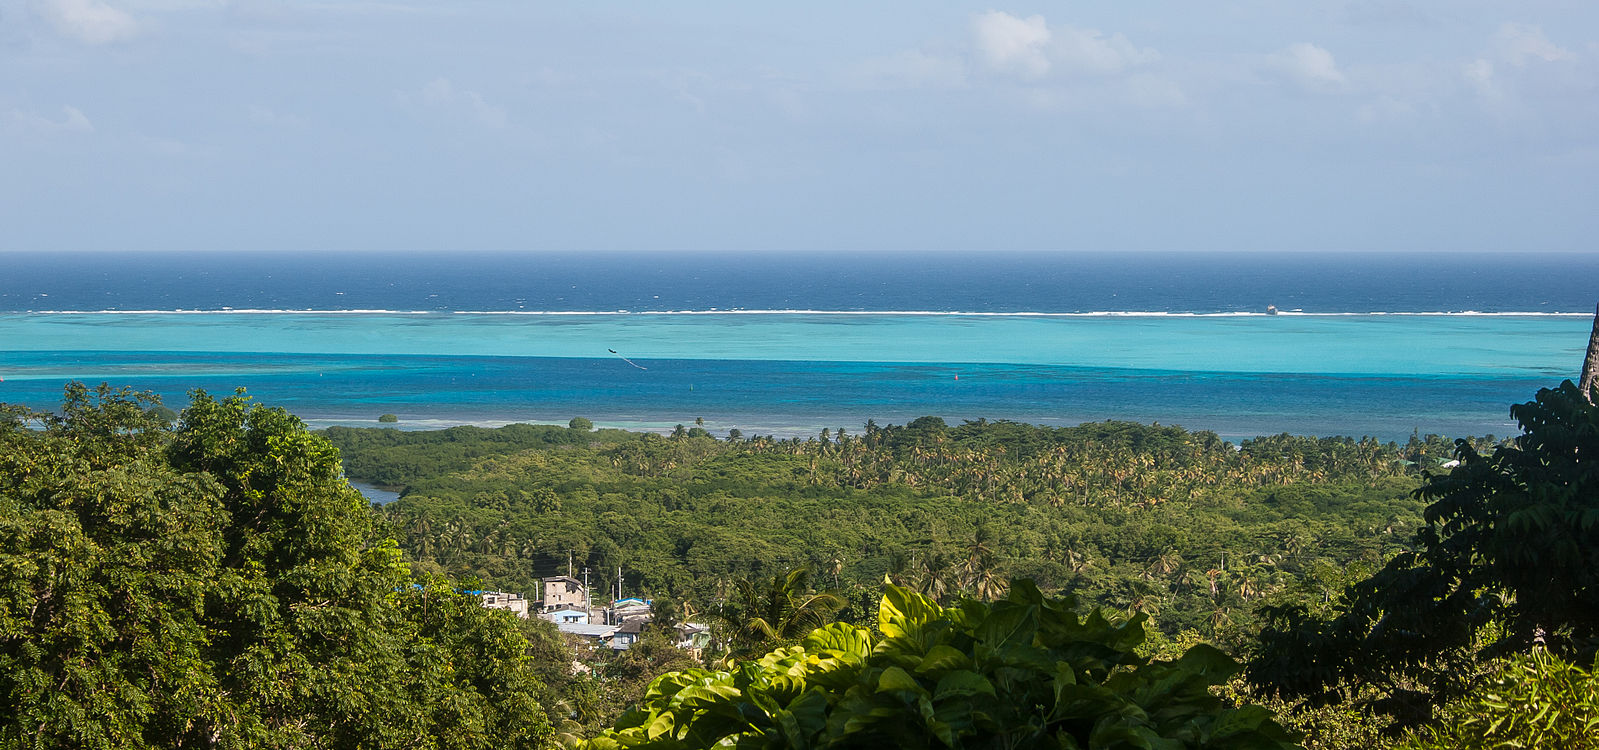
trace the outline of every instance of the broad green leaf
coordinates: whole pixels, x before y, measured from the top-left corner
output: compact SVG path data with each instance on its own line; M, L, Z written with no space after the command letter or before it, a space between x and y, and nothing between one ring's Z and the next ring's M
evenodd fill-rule
M916 680L902 668L895 666L886 669L879 677L876 692L880 693L887 692L907 692L920 694L926 692Z
M914 670L919 674L925 674L954 669L965 669L970 667L972 663L970 658L963 652L949 645L939 644L931 648Z
M815 654L825 654L841 657L854 657L863 660L871 654L873 645L870 632L860 627L845 623L833 623L813 631L805 638L803 645L806 651Z
M877 628L887 637L913 637L924 626L940 617L943 610L936 603L919 593L900 587L889 585L884 587L884 593L880 605Z
M988 679L972 671L961 670L948 673L939 680L933 695L934 700L943 700L947 698L980 695L995 696L994 686Z

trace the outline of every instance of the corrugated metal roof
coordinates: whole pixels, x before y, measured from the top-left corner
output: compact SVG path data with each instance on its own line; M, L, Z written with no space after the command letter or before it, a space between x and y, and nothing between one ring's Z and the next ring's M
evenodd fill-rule
M557 623L558 631L564 633L593 638L602 638L615 632L618 626L608 625L593 625L577 623L564 623Z

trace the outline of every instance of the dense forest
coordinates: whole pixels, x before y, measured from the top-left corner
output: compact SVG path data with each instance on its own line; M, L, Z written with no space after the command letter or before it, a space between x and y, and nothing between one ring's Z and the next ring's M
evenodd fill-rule
M1509 441L1414 438L1404 444L1282 435L1230 444L1209 433L1113 422L1058 429L986 421L950 426L935 418L785 440L681 428L666 436L593 429L588 423L429 432L334 429L317 436L284 410L198 392L179 414L145 394L71 384L59 414L0 405L0 696L0 748L109 747L851 747L867 745L1148 748L1594 747L1599 705L1599 461L1599 409L1569 381L1511 409L1525 433ZM653 596L657 623L695 619L712 624L713 646L697 657L650 628L628 651L593 650L559 636L550 624L484 608L470 590L489 587L535 594L538 578L570 569L589 571L598 593L622 570L621 593ZM388 506L370 506L345 478L401 490Z
M489 586L532 593L540 576L590 570L597 592L613 591L619 567L624 591L673 598L701 612L728 599L733 583L803 567L854 603L857 621L866 622L884 577L947 602L961 595L992 600L1012 577L1027 577L1047 592L1069 591L1100 606L1148 612L1168 635L1191 629L1218 639L1253 630L1257 604L1286 597L1330 596L1363 571L1369 573L1408 544L1424 504L1412 497L1424 471L1451 458L1451 444L1435 436L1385 444L1370 439L1269 437L1231 445L1211 433L1116 422L1053 429L1009 422L974 422L951 427L934 417L901 426L868 424L858 434L829 429L813 439L715 438L695 427L668 436L524 425L495 429L464 427L435 432L333 428L325 434L342 451L349 477L402 490L401 499L380 509L405 547L432 572L477 578Z

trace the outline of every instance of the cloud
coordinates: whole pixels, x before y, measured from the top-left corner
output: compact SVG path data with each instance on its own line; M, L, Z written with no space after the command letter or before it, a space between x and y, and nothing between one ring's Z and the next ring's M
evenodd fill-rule
M460 114L484 126L497 129L508 126L509 121L504 109L489 103L476 91L459 89L447 78L440 76L429 82L417 93L401 93L400 97L403 103L415 104L432 109Z
M1139 48L1120 33L1111 34L1064 24L1051 27L1042 15L1021 18L1001 11L990 11L973 17L972 28L977 56L991 70L1015 73L1028 78L1039 78L1052 71L1104 74L1117 73L1134 66L1160 60L1160 54L1153 49Z
M1501 59L1519 67L1535 60L1545 62L1567 61L1575 59L1575 55L1569 51L1556 45L1546 37L1540 27L1513 23L1506 23L1501 26L1494 38L1494 46Z
M972 25L977 51L985 64L994 69L1017 72L1028 77L1038 77L1048 72L1050 64L1046 51L1053 36L1043 16L1035 15L1022 19L1001 11L989 11L973 18Z
M10 119L12 123L25 129L40 133L50 134L59 133L94 133L94 127L87 117L77 108L70 106L63 106L64 119L57 121L31 111L13 110Z
M1126 37L1119 33L1108 35L1093 29L1083 29L1067 25L1062 25L1055 28L1055 42L1051 47L1052 57L1068 68L1100 73L1115 73L1134 66L1158 61L1161 55L1153 49L1135 47Z
M121 41L135 36L141 30L138 22L128 13L98 0L42 0L38 4L39 12L62 34L87 44L98 45Z
M1306 86L1320 88L1341 86L1347 81L1344 73L1339 69L1333 56L1328 50L1307 42L1299 42L1271 55L1268 60L1271 67Z

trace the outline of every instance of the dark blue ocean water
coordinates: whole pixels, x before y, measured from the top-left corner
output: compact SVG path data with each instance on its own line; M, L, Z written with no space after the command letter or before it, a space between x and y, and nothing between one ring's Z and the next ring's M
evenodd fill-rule
M1577 373L1599 287L1599 256L1306 255L812 255L779 257L693 254L580 255L0 255L0 400L50 408L69 378L152 389L179 406L191 387L226 393L241 385L265 403L287 407L314 424L374 425L379 413L396 413L407 428L589 418L598 424L661 430L702 417L711 430L790 435L935 415L951 420L987 418L1060 425L1115 418L1214 430L1229 438L1284 432L1403 438L1414 431L1452 435L1513 433L1508 406Z
M269 254L25 254L0 254L0 311L201 309L502 311L780 310L1034 312L1153 311L1201 313L1300 309L1314 313L1471 311L1592 313L1599 291L1599 254L1258 254L1131 253L809 254L786 255L677 253L519 255L483 253L389 255L284 252Z

